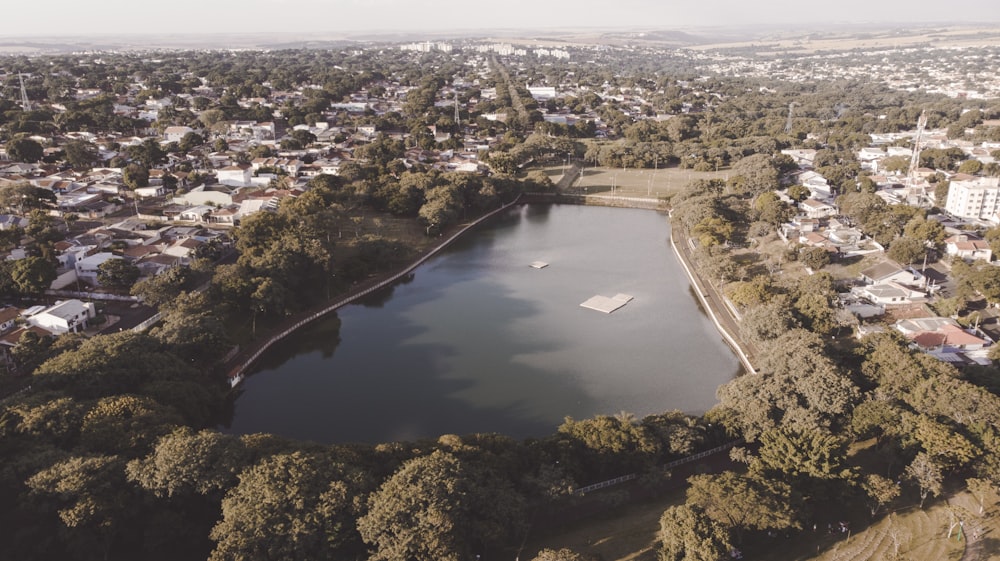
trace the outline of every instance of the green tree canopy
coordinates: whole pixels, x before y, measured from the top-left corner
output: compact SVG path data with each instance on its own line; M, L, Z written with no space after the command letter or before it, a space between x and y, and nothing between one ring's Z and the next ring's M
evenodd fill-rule
M127 290L131 289L138 279L141 273L138 267L134 264L124 259L116 258L112 258L100 264L98 268L97 280L103 286L116 289Z

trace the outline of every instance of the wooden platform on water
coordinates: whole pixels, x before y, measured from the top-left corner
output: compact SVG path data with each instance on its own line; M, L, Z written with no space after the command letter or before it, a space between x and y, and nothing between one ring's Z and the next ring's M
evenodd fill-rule
M579 306L609 314L624 306L634 298L629 295L620 293L611 298L599 295L595 296L580 304Z

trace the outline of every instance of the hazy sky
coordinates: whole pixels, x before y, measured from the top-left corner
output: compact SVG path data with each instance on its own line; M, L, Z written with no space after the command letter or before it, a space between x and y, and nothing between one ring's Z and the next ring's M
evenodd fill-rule
M453 30L494 28L593 27L631 27L664 29L739 24L765 24L885 22L958 22L973 23L1000 22L1000 2L994 0L837 0L826 2L787 0L506 0L495 1L385 0L175 0L164 2L138 2L134 0L99 0L93 3L76 0L49 0L45 2L11 2L3 10L4 27L0 40L5 36L123 33L137 34L274 32L319 32Z

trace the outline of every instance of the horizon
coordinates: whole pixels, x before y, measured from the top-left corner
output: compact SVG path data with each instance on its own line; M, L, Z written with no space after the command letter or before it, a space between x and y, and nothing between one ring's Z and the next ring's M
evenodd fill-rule
M890 26L983 25L1000 21L1000 5L993 0L955 0L947 5L948 21L934 20L926 16L941 5L923 0L886 0L877 4L863 0L844 0L831 9L803 11L800 4L791 0L769 0L764 4L735 0L708 0L698 3L668 3L652 0L617 0L613 6L594 0L558 0L542 4L526 0L509 0L505 5L487 10L473 10L432 0L304 0L293 8L273 2L254 0L205 3L183 0L171 3L171 9L147 13L121 0L106 0L99 11L87 4L62 0L55 0L40 22L37 8L18 3L6 9L6 22L23 21L39 23L3 31L4 39L134 37L289 34L357 36L425 33L432 34L467 34L493 32L533 32L549 30L604 31L645 30L671 31L752 28L794 31L796 27ZM287 12L288 17L274 17Z

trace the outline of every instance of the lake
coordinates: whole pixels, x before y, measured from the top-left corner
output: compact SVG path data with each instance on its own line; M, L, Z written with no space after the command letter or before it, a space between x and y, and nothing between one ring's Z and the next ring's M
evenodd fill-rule
M268 350L238 389L225 431L240 434L263 432L326 443L373 443L493 431L520 438L551 435L567 415L579 419L625 411L641 416L676 409L699 415L715 404L715 389L741 372L739 362L699 306L669 242L669 222L664 214L646 210L568 205L527 205L511 209L472 229L405 280L325 317ZM635 298L611 315L579 306L594 295L611 297L622 292ZM543 269L530 267L535 260L550 264Z

